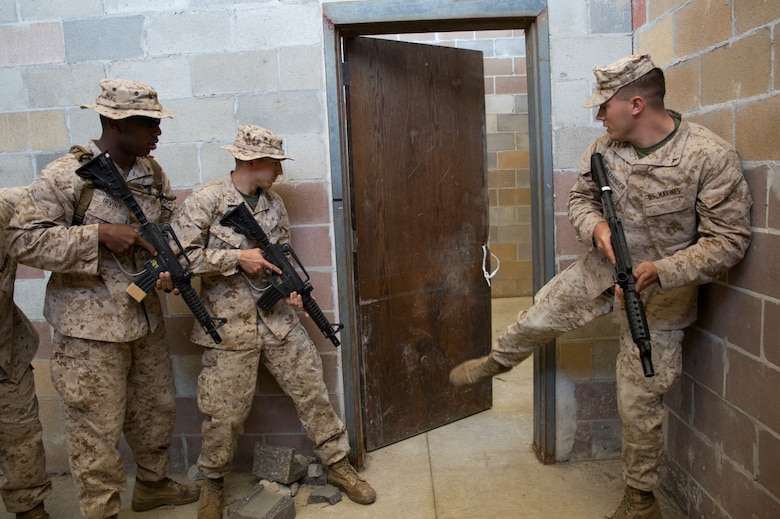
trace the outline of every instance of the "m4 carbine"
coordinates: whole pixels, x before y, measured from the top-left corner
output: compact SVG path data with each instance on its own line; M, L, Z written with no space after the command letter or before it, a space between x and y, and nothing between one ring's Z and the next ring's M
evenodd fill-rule
M192 271L183 267L168 243L167 235L176 243L189 267L190 263L170 225L149 222L133 195L124 178L108 154L104 151L76 170L77 174L111 196L120 198L131 211L140 224L139 234L154 247L158 255L150 257L144 264L145 269L127 289L128 293L139 302L155 287L160 273L169 271L174 288L179 290L183 299L199 323L217 345L223 341L216 330L227 321L223 318L212 318L191 285Z
M309 276L294 251L289 244L278 245L271 242L246 205L242 203L230 210L220 221L221 224L234 229L248 238L259 243L265 259L280 269L282 274L271 272L270 278L271 284L258 299L256 305L266 312L271 309L278 301L294 292L302 295L303 305L306 312L313 320L321 331L337 348L341 344L335 334L343 328L343 324L331 324L327 319L311 294L313 288L309 280ZM288 252L304 275L305 279L300 276L287 257Z
M645 377L653 377L654 373L651 356L651 345L650 334L643 303L640 296L635 287L631 261L629 251L622 224L616 213L611 196L611 191L602 155L595 152L591 157L591 170L600 190L602 199L611 233L611 241L616 260L616 281L623 291L625 310L632 338L638 348Z

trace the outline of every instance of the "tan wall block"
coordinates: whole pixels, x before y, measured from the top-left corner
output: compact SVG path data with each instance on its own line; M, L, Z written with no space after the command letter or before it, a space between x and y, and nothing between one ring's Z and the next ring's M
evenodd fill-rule
M528 92L527 81L527 76L512 76L510 77L495 77L496 94L524 94Z
M499 228L510 225L515 225L518 221L518 212L516 207L498 207L497 205L490 208L490 222L491 226L498 226Z
M489 171L488 176L488 188L490 189L514 187L516 186L517 179L516 170L495 170L493 171Z
M737 33L742 33L759 26L767 24L780 18L780 2L777 0L745 0L735 2L734 9Z
M493 189L489 189L488 192L488 199L489 207L496 207L498 204L498 197L497 190Z
M531 204L531 196L530 189L516 188L511 189L502 189L498 190L498 206L527 206Z
M653 20L657 18L683 3L684 3L684 0L646 0L646 4L648 9L648 20Z
M495 90L495 82L493 78L491 77L485 77L484 81L485 89L485 95L492 95L496 93Z
M67 129L65 119L65 115L63 111L54 110L50 111L30 112L30 145L32 150L37 151L53 151L65 149L68 145Z
M5 113L0 115L0 152L16 152L29 150L29 142L28 138L29 132L29 125L26 113Z
M780 60L780 53L777 45L773 45L773 53L774 57L773 61L774 65L774 83L775 89L780 89L780 63L777 61Z
M674 29L675 39L675 46L674 53L675 57L683 57L729 39L731 32L731 2L726 0L695 0L682 7L675 15L675 25Z
M667 107L680 112L684 112L693 110L699 107L699 59L692 59L672 66L665 70L667 93L665 103Z
M563 371L573 380L590 380L592 377L592 343L565 343L559 340L558 345L558 368Z
M523 285L524 287L524 280L514 280L502 281L494 278L491 282L491 287L490 289L492 298L507 298L528 295L532 294L529 292L524 292Z
M164 294L163 292L159 292L159 295L164 298L163 302L167 310L166 315L171 316L189 316L193 314L184 300L180 295L176 295L172 293L168 294ZM191 280L192 287L199 293L200 291L200 279L196 277Z
M514 58L514 73L518 75L527 75L527 62L526 58L522 57L517 57L519 58Z
M506 57L504 58L489 58L484 60L484 76L507 76L513 74L513 62L512 58Z
M490 252L494 254L501 260L503 259L510 260L517 257L517 243L491 243L489 247Z
M653 62L656 66L663 67L668 63L672 61L673 55L673 46L674 36L672 32L673 28L673 19L670 17L666 17L647 29L644 28L637 33L638 39L638 45L637 52L649 54Z
M507 151L498 153L498 166L502 169L513 169L528 168L530 165L530 151L520 150L518 151Z
M751 36L735 42L731 45L719 48L701 56L702 97L701 102L702 106L721 103L766 93L771 70L771 32L767 28Z
M738 107L736 113L736 146L742 160L749 161L757 161L780 160L780 148L777 144L777 137L780 133L780 95L767 99L763 99Z
M532 216L531 207L518 207L517 210L517 223L525 224L530 225L533 223Z
M58 399L39 399L39 420L41 421L44 431L47 436L55 436L64 433L65 428L63 419L62 402Z
M51 380L50 361L48 360L36 360L32 362L36 393L39 398L59 398L59 396L54 388Z
M499 272L497 275L497 279L505 279L509 278L513 279L526 277L530 277L532 274L532 265L524 261L513 261L509 258L508 258L501 261ZM494 264L492 268L496 268Z
M733 108L729 106L725 108L716 110L701 114L695 114L688 119L706 127L730 143L734 144L733 115Z

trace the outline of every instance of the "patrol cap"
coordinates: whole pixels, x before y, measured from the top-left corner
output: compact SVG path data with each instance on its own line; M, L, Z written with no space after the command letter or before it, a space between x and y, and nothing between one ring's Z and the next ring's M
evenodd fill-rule
M173 114L162 106L159 101L155 89L145 84L130 80L109 78L100 81L101 93L97 98L95 104L82 105L81 108L89 108L110 119L123 119L133 116L143 116L157 119L168 118L173 118Z
M233 144L221 146L222 149L226 149L237 159L245 161L267 157L279 160L292 159L291 157L285 155L282 147L283 143L283 139L271 131L262 127L250 124L244 124L239 126L238 134Z
M609 65L602 67L594 67L593 72L597 81L597 89L583 106L587 108L599 106L607 101L615 95L620 88L638 79L655 68L648 54L638 54L625 57Z

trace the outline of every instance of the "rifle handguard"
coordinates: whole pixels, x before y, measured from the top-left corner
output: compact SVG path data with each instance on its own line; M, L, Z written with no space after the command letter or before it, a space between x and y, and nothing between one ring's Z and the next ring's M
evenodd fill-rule
M616 282L623 290L626 315L633 341L638 346L640 359L645 377L653 377L654 373L651 356L651 347L650 334L643 303L638 293L635 289L630 257L627 243L623 229L614 207L611 196L611 190L602 156L599 152L591 155L591 171L599 188L611 234L611 241L616 260Z

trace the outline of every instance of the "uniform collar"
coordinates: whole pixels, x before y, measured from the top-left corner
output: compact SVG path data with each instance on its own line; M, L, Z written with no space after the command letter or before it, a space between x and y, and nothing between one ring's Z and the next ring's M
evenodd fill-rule
M231 175L223 176L223 185L227 194L225 200L228 206L233 207L245 202L245 201L241 193L233 183ZM269 205L265 189L261 190L260 193L257 204L253 212L255 214L262 211L266 211ZM248 205L246 206L251 210Z
M650 155L641 159L632 146L627 143L615 143L615 153L631 165L642 165L658 167L673 167L679 165L682 159L684 149L688 136L689 124L679 113L669 110L668 111L681 119L679 127L676 133L670 141Z

